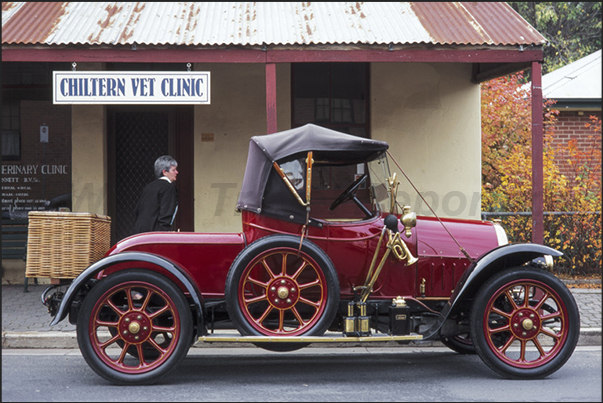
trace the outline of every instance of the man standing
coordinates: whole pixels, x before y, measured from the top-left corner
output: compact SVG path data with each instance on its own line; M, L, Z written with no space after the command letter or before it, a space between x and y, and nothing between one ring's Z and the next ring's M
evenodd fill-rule
M170 231L178 208L178 198L177 189L174 184L178 174L177 167L177 163L169 154L158 158L154 164L155 174L158 179L146 185L137 204L135 211L136 219L135 217L134 233L154 231Z

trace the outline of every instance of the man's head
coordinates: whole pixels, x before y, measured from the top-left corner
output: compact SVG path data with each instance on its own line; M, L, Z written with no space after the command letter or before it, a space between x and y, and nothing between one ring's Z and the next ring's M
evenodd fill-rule
M155 175L159 178L165 176L172 182L174 182L178 173L177 168L178 164L175 159L168 155L165 155L158 158L155 162L154 168L155 170Z

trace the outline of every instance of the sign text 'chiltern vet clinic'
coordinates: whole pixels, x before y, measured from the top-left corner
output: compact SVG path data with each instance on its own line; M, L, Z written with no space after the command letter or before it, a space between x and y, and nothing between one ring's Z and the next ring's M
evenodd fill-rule
M210 104L210 72L122 72L102 71L62 72L54 71L53 76L53 104Z

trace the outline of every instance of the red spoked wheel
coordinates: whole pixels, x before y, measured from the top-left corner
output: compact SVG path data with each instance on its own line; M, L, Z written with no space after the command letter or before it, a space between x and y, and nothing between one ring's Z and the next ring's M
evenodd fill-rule
M570 357L577 343L579 332L579 313L573 297L567 288L553 275L543 271L524 268L514 268L503 272L491 279L480 291L475 301L472 317L472 335L478 354L491 368L502 375L517 378L534 378L547 376L560 368Z
M263 238L248 246L233 262L227 279L226 294L229 314L239 331L245 335L285 336L318 335L324 333L333 320L339 300L339 288L337 278L330 259L322 250L308 240L304 240L301 251L299 251L299 237L284 235L277 235Z
M192 319L186 300L180 291L171 281L156 273L135 270L120 272L107 278L94 287L85 299L79 315L77 324L78 342L83 355L90 366L103 377L114 382L135 384L152 383L173 369L186 355L192 339Z

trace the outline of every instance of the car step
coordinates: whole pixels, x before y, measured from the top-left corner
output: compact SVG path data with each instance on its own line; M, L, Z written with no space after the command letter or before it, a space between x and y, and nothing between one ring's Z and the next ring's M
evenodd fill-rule
M402 335L403 336L382 335L382 334L370 336L356 337L351 337L340 335L335 335L327 334L320 336L284 336L280 337L260 336L247 336L228 334L213 334L199 337L199 342L227 342L238 343L242 342L259 343L334 343L357 342L376 342L399 341L405 341L422 340L423 336L418 334Z

